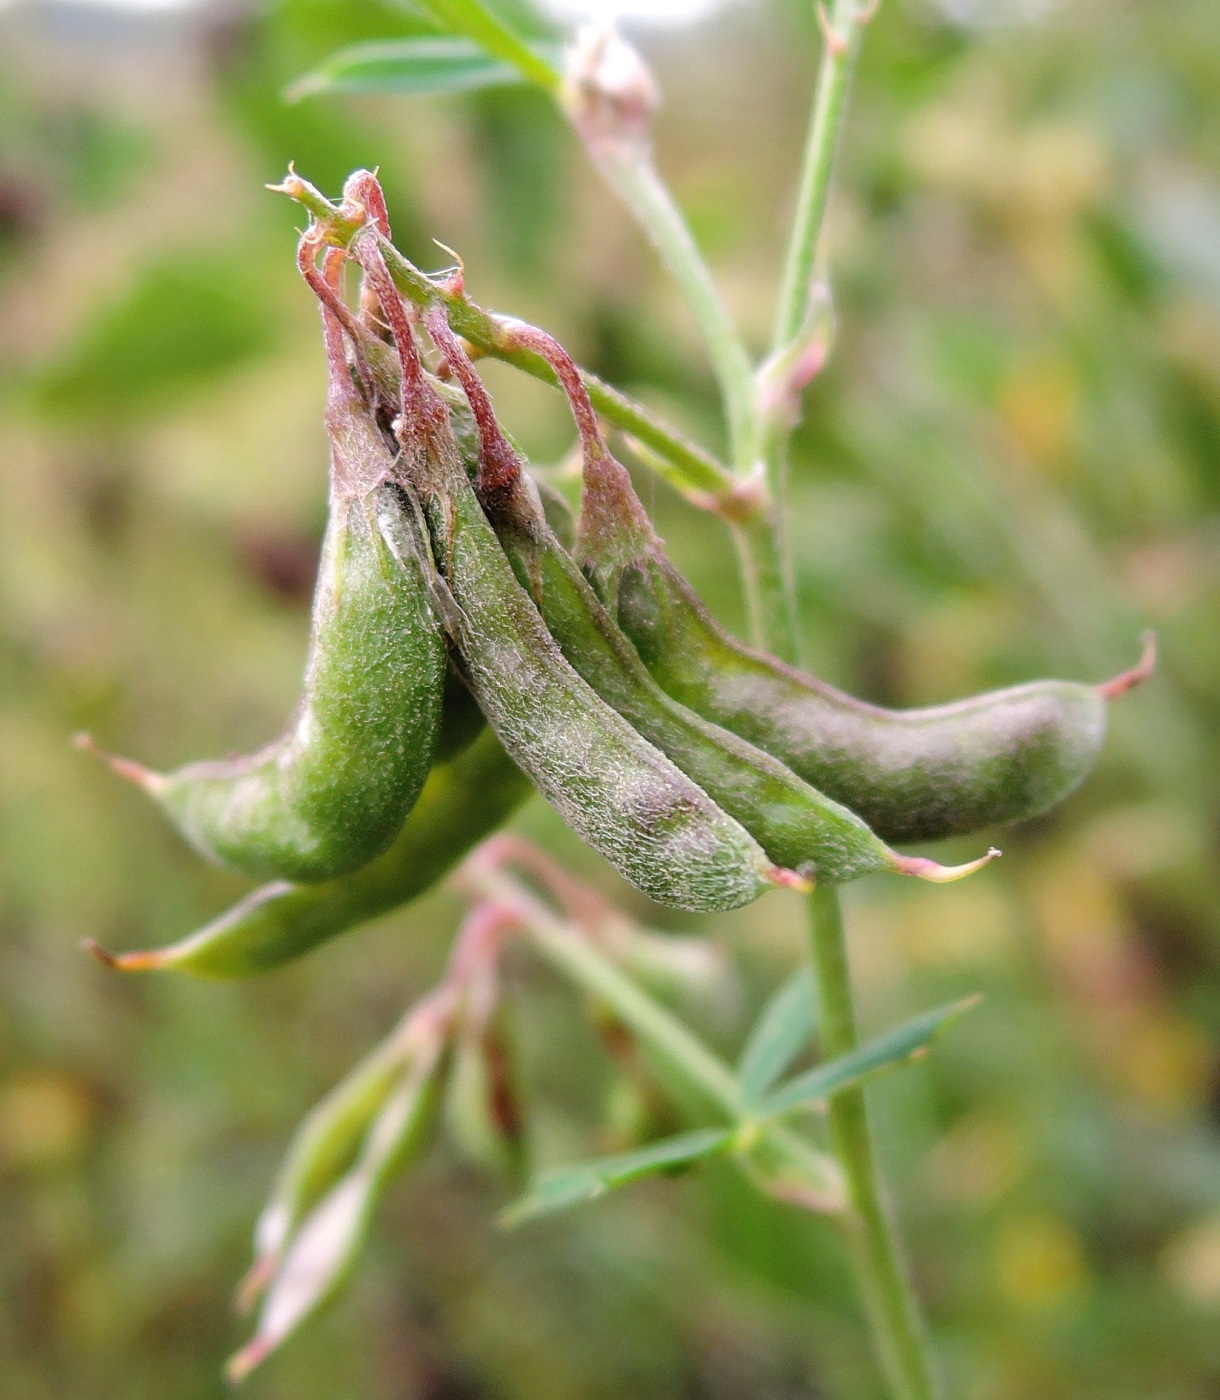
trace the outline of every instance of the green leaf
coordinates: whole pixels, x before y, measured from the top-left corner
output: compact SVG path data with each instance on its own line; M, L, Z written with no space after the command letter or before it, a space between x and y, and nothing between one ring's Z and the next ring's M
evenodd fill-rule
M335 52L314 69L294 81L284 92L285 101L294 102L308 96L337 92L412 95L463 91L522 82L522 76L516 67L492 56L472 40L456 37L415 37L354 45Z
M883 1036L793 1078L756 1106L753 1115L761 1119L772 1117L825 1100L829 1095L855 1084L868 1076L922 1056L933 1038L952 1020L978 1003L981 997L973 996L912 1019Z
M741 1054L737 1070L742 1102L747 1111L754 1107L812 1038L816 1025L816 1014L812 976L808 967L801 967L773 993L760 1015Z
M185 249L142 266L119 299L103 304L87 316L76 338L55 362L36 372L30 384L38 410L56 421L128 423L163 412L274 346L275 305L264 279L226 259L198 249Z
M612 1190L649 1175L679 1167L724 1149L734 1139L734 1131L700 1130L661 1140L639 1150L560 1168L544 1173L528 1193L502 1213L501 1223L511 1227L543 1215L600 1198Z
M477 43L483 50L515 68L524 78L554 95L558 92L561 83L558 54L544 56L529 45L508 25L479 0L415 0L416 6L444 30L463 35Z

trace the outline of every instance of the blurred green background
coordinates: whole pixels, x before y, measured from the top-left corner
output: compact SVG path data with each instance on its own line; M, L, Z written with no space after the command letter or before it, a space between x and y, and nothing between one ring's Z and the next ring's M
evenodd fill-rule
M964 1400L1205 1400L1220 1392L1220 52L1211 0L1152 6L1129 0L885 0L866 41L829 228L841 333L797 440L792 516L806 660L830 679L886 704L932 702L1047 673L1098 680L1134 662L1141 627L1157 628L1163 657L1154 681L1118 706L1099 772L1061 811L1003 835L1001 864L947 890L876 878L848 892L861 1021L873 1031L962 992L988 994L923 1063L870 1090L894 1196L952 1390ZM274 733L295 699L324 502L323 369L314 308L292 265L297 210L263 190L289 161L333 195L351 167L380 164L400 245L425 266L442 263L431 237L460 249L476 299L548 325L586 362L713 445L721 434L712 380L683 307L544 99L521 90L452 98L279 101L282 85L342 43L410 31L409 12L370 0L286 0L152 14L49 2L0 8L0 1394L3 1400L183 1400L224 1394L219 1364L246 1333L229 1306L255 1217L292 1124L437 976L461 906L444 891L263 981L230 985L110 975L79 950L85 935L119 949L170 941L220 910L246 886L196 861L141 799L69 746L76 729L159 766L250 746ZM727 1170L649 1185L513 1235L493 1225L512 1188L465 1165L443 1144L390 1195L351 1294L247 1383L251 1397L371 1400L877 1397L880 1391L834 1233L822 1222L756 1198ZM766 336L817 45L806 0L745 0L694 26L633 30L665 89L658 154L755 348ZM644 1092L604 1056L584 1005L523 958L513 986L535 1161L566 1160L621 1140ZM733 958L733 993L691 1012L730 1055L762 998L802 954L801 902L779 893L706 929ZM727 622L741 625L729 546L718 526L639 475L674 554ZM538 462L562 457L572 436L558 396L495 365L487 375L510 427ZM517 823L653 925L696 927L646 908L536 802Z

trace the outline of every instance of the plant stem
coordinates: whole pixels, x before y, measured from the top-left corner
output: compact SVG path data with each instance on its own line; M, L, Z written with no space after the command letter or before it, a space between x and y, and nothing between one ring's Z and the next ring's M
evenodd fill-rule
M753 373L750 357L684 217L666 184L660 179L645 142L598 142L586 139L585 146L599 171L636 219L680 289L698 325L720 385L730 437L732 462L738 475L748 475L754 468L756 451L753 424Z
M895 1400L935 1400L938 1389L918 1306L901 1259L896 1234L885 1203L873 1151L864 1089L860 1085L833 1095L827 1105L832 1144L847 1183L849 1207L842 1218L874 1342ZM876 0L835 0L829 18L819 9L825 36L798 191L796 214L781 283L772 347L773 360L799 349L811 310L818 249L850 83L865 27ZM840 904L836 889L819 886L810 896L810 945L815 974L823 1052L829 1060L856 1048L857 1032ZM766 414L759 431L767 488L781 521L785 519L789 430L780 418ZM778 536L774 545L783 578L787 575L786 542ZM802 380L792 386L798 394Z
M710 1105L734 1123L743 1116L737 1080L731 1069L690 1030L618 968L578 929L559 917L515 879L497 869L479 863L477 857L463 869L460 880L464 887L518 915L522 931L539 954L556 970L606 1006ZM842 1198L842 1179L834 1161L781 1123L759 1125L760 1135L823 1196L829 1210Z
M848 93L865 26L877 0L835 0L829 19L819 6L825 41L817 78L796 203L793 228L788 245L777 308L771 359L785 356L802 336L810 310L818 248ZM762 465L768 499L773 502L776 522L787 521L788 442L791 424L775 417L774 410L755 404L757 453ZM767 600L767 614L775 620L763 637L769 648L788 661L798 660L795 610L787 543L780 528L774 538L772 573L776 581ZM803 384L798 381L794 388L794 402Z
M780 351L794 340L805 318L821 232L848 93L865 26L876 5L870 0L835 0L829 18L823 20L825 40L817 80L798 191L795 216L782 279L773 338L773 350Z
M767 495L763 509L744 520L732 524L734 542L738 550L752 638L759 646L783 660L795 663L797 656L794 600L785 544L783 519Z
M763 474L758 395L752 361L744 341L726 307L681 210L655 168L651 149L650 120L657 99L651 78L641 60L619 40L610 40L616 59L610 63L596 38L587 52L572 55L562 104L588 155L653 244L693 314L719 382L730 439L730 456L736 477L748 494L720 511L733 528L754 640L787 659L795 658L795 614L781 547L782 541ZM603 60L614 78L609 82L602 70Z
M700 328L721 385L733 448L733 458L739 471L749 470L751 464L752 368L747 350L722 300L686 222L668 188L658 176L645 141L591 139L578 120L572 123L598 169L635 217L683 292ZM423 8L439 22L475 40L489 52L516 67L522 75L561 102L562 75L478 0L422 0Z
M634 215L682 291L698 325L719 381L729 430L733 466L738 480L751 481L759 469L759 436L756 418L754 376L749 354L721 298L682 213L658 174L644 142L601 142L586 139L586 148L605 178ZM752 634L757 643L785 660L795 661L795 607L782 545L782 522L772 507L768 489L755 493L752 510L736 520L728 509L721 512L729 519L739 557Z
M895 1400L935 1400L938 1392L918 1306L902 1262L874 1160L864 1090L859 1086L834 1094L827 1105L832 1143L846 1178L849 1208L842 1218L876 1346ZM853 1050L858 1042L839 899L835 888L818 887L810 897L810 935L824 1056L829 1060Z

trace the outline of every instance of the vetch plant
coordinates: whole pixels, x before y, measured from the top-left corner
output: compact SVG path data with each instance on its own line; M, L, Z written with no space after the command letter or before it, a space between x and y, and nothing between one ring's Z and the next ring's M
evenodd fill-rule
M720 1156L788 1207L827 1212L841 1225L891 1394L911 1400L941 1393L877 1174L862 1081L917 1058L973 998L928 1012L865 1044L858 1043L837 886L875 871L954 881L983 867L996 851L954 868L891 850L891 844L967 833L1044 812L1081 782L1098 756L1108 703L1148 676L1155 653L1102 686L1045 680L918 712L879 710L798 670L785 535L785 464L804 389L831 349L829 275L818 249L850 74L872 6L841 0L822 18L824 49L771 347L756 367L650 154L656 86L637 54L609 30L584 31L563 47L526 42L477 0L422 0L436 35L343 51L295 86L297 97L339 90L434 91L527 80L553 96L598 168L650 236L698 322L722 392L731 458L726 464L584 369L545 331L484 311L467 294L462 266L425 274L395 249L376 176L356 171L334 203L293 170L279 187L311 216L297 261L321 308L330 376L331 520L319 573L304 698L286 737L255 757L157 777L122 759L111 763L143 784L208 856L272 881L195 934L161 949L97 954L114 967L232 978L268 971L453 876L471 906L443 979L301 1124L259 1223L241 1302L258 1310L252 1339L228 1365L240 1380L336 1293L351 1272L385 1186L443 1130L476 1160L515 1173L529 1110L516 1090L504 1022L510 1002L502 954L508 938L528 946L663 1066L677 1104L702 1104L699 1126L634 1149L540 1174L502 1215L509 1226L592 1200L637 1180ZM780 885L809 898L810 958L765 1006L734 1067L715 1054L654 991L706 975L705 947L641 930L527 844L496 832L534 789L633 885L662 905L705 913L741 907ZM600 414L648 464L734 532L755 634L748 645L726 634L674 567L603 431ZM581 514L570 532L499 421L475 360L490 355L559 386L573 411L583 453ZM806 1130L811 1108L826 1113L829 1151ZM785 1078L816 1036L822 1060ZM343 296L343 268L360 275L357 309Z

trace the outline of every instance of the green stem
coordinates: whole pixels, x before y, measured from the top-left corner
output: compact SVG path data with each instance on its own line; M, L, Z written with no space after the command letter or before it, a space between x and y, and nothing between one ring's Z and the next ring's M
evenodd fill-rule
M557 916L518 881L498 870L478 863L477 858L464 869L460 878L465 887L520 915L520 927L535 949L554 969L578 985L587 994L605 1005L704 1100L734 1123L743 1116L740 1094L734 1072L680 1021L611 962L585 935ZM833 1161L789 1128L771 1123L759 1127L760 1135L831 1204L841 1196L842 1180Z
M747 350L725 306L681 212L664 182L659 178L644 142L584 139L579 120L573 124L597 166L643 228L685 296L704 337L723 391L735 462L740 472L751 468L752 368ZM444 26L475 40L490 53L517 68L525 78L560 100L563 84L562 75L478 0L422 0L422 8Z
M794 654L795 614L766 488L761 481L759 418L754 370L744 341L725 305L679 206L657 171L652 157L648 127L655 95L647 72L640 61L636 84L601 92L596 62L570 68L563 106L591 159L650 240L681 292L696 321L719 383L729 432L731 460L737 479L748 492L750 509L745 511L741 494L720 512L733 527L754 640L791 660Z
M729 430L733 463L739 476L753 471L755 451L753 423L753 369L747 349L722 299L686 221L666 184L661 180L644 142L585 140L586 149L611 188L619 195L655 248L682 293L698 325L720 385Z
M762 509L739 522L732 523L733 539L739 554L751 634L756 644L781 659L795 663L797 656L794 600L787 560L782 515L765 498Z
M643 228L683 293L701 331L719 381L729 428L732 460L738 480L751 482L758 469L759 436L755 413L754 375L748 352L716 288L708 268L673 197L657 173L647 150L641 142L599 142L591 139L585 143L594 162ZM729 520L737 548L753 638L759 645L788 661L796 660L795 608L785 560L780 517L774 512L765 487L735 519L731 508L720 511Z
M835 0L829 18L825 23L825 38L798 189L796 212L782 279L773 339L773 351L780 351L795 339L805 318L821 232L848 93L865 26L875 6L868 0Z
M712 510L721 510L721 503L732 499L736 492L736 481L723 464L633 400L583 367L580 373L596 409L616 427L630 434L666 461L671 469L670 480L686 494ZM534 376L557 384L549 367L541 360L536 367L528 363L524 355L514 361Z
M874 1159L863 1087L858 1086L833 1095L827 1107L832 1143L846 1178L849 1208L842 1218L877 1349L895 1400L934 1400L938 1393L927 1343L914 1294L905 1272ZM852 1051L858 1042L839 899L835 888L818 887L810 897L811 954L815 971L823 1053L828 1060Z
M781 358L794 349L803 334L810 311L818 248L851 79L866 25L877 0L835 0L829 18L823 18L825 41L818 73L797 196L794 222L787 251L776 315L771 359ZM789 424L765 406L756 406L758 445L768 496L780 521L787 518ZM769 609L786 622L780 637L768 641L787 641L778 654L794 662L797 658L795 615L787 541L778 535L773 549L778 563L777 575L784 592L773 595ZM798 395L802 386L798 381L793 392Z

